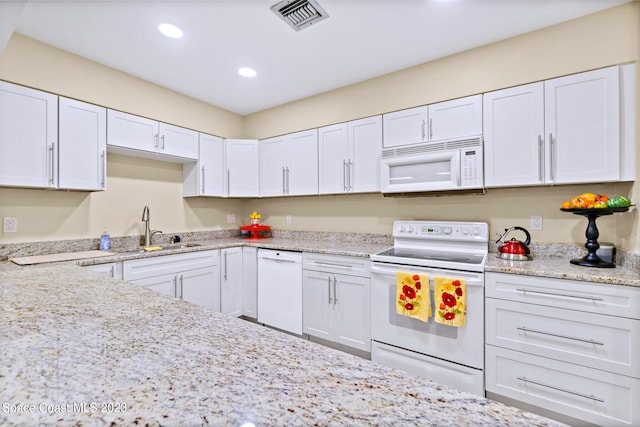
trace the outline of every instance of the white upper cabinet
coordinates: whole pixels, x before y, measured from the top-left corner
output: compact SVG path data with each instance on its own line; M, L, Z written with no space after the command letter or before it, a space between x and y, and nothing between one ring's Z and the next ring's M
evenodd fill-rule
M617 66L545 81L545 124L549 154L545 160L545 178L547 182L560 183L571 183L618 180L620 172L620 115L619 70Z
M153 159L187 162L198 159L198 132L187 129L162 123L157 121L134 115L113 110L108 110L108 142L109 150L113 152Z
M482 95L471 96L390 113L383 115L383 148L388 148L425 142L473 136L482 134Z
M388 113L383 115L383 148L388 148L405 145L420 143L428 140L427 126L428 114L428 106L422 106L409 109Z
M485 183L487 187L615 181L623 178L621 166L621 150L623 146L621 137L620 68L616 66L488 93L484 95L485 167Z
M258 172L259 164L259 144L258 140L227 139L225 142L225 167L226 171L225 182L225 194L229 197L259 197L259 176Z
M197 162L184 163L183 168L183 196L187 197L200 196L212 196L221 197L225 196L225 160L224 139L215 136L201 133L199 135L199 153Z
M49 188L57 188L57 161L58 143L57 96L47 93L0 81L0 186L11 186Z
M484 94L485 182L486 187L511 186L539 184L544 182L543 162L544 156L544 87L542 82L530 84Z
M66 98L59 97L59 150L58 154L59 168L59 180L58 187L64 189L99 190L106 190L106 108Z
M318 129L307 130L278 137L270 138L260 141L260 196L301 195L318 194Z
M382 115L324 127L319 129L319 194L331 194L353 192L374 192L380 190L379 167L379 159L382 146Z

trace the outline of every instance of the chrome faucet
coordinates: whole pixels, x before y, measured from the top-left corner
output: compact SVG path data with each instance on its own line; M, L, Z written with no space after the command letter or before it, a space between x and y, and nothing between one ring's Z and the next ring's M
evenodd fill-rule
M149 207L145 205L142 215L142 219L145 223L144 246L146 247L151 246L152 242L153 235L157 233L163 233L159 230L150 230L150 220Z

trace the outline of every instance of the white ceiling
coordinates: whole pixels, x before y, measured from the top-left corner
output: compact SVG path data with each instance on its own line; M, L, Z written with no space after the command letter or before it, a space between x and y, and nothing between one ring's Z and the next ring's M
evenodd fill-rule
M624 3L628 0L317 0L330 17L296 33L269 9L279 0L64 0L29 0L15 31L22 34L225 109L244 115L361 81ZM183 39L169 39L158 33L157 26L163 22L169 22L183 28ZM257 77L249 79L238 76L237 71L240 66L251 66L258 71Z

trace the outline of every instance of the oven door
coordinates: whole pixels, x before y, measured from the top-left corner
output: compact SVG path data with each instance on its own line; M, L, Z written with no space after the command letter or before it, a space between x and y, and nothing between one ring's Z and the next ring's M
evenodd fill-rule
M372 262L371 269L371 302L372 340L476 369L482 370L484 365L484 274L454 270L434 269L406 265ZM430 287L433 299L434 278L438 276L461 278L466 281L467 295L467 309L465 327L456 327L435 323L433 316L426 322L396 314L396 272L416 273L429 276Z
M459 149L395 157L381 158L381 192L386 193L413 192L460 189L460 149Z

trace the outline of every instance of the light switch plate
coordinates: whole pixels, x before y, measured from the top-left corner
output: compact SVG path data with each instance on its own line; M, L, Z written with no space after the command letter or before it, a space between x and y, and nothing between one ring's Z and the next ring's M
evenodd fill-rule
M228 214L227 217L227 222L230 224L234 224L236 222L236 218L234 214Z
M13 217L4 217L3 224L3 232L6 233L17 232L17 218Z
M532 231L542 231L543 227L543 217L538 215L532 215L530 219L530 227Z

